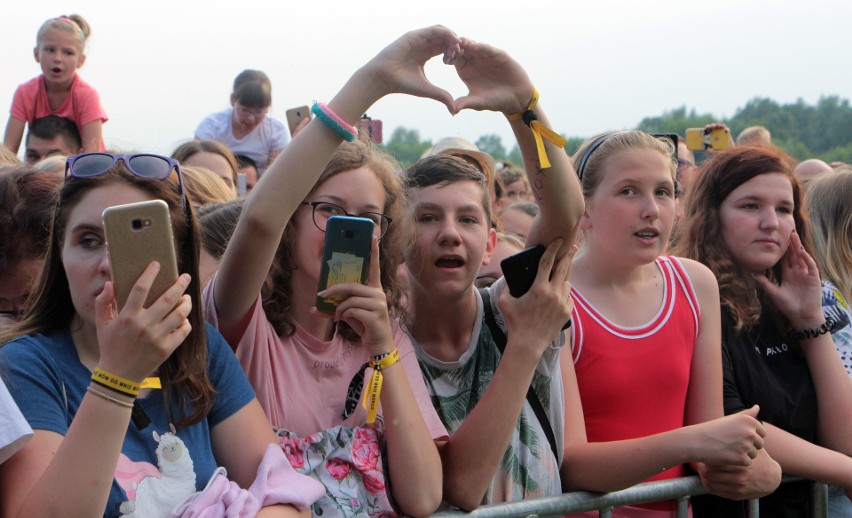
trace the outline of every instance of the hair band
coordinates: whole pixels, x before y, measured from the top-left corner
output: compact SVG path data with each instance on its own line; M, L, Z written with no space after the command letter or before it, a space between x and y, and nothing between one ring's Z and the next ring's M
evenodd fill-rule
M56 20L69 23L80 33L83 43L85 43L86 39L85 33L77 22L70 18L62 16L64 17L59 17L53 19Z

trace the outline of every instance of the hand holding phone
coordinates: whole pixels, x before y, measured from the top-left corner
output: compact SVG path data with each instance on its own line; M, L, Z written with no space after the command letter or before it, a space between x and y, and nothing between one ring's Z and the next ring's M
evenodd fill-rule
M148 201L110 207L104 210L102 217L106 239L116 303L118 310L122 309L134 285L151 262L156 261L162 266L147 296L144 307L148 307L176 282L178 274L171 220L167 204L161 200Z
M530 290L538 274L539 267L542 257L548 248L540 244L524 250L506 258L501 263L501 267L510 295L515 298L520 298ZM562 328L563 330L571 326L571 322L569 317ZM551 271L550 278L553 276L553 271Z
M369 270L374 224L371 219L347 216L332 216L327 221L324 248L320 274L318 293L333 285L353 282L366 283ZM333 297L328 298L317 296L316 305L318 310L328 313L334 313L340 300Z

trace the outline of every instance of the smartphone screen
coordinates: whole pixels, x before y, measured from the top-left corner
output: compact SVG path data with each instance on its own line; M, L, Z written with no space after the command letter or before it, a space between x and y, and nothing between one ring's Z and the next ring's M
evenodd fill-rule
M331 286L343 283L355 282L366 283L369 269L374 223L371 219L346 216L333 216L327 220L323 257L321 267L318 291L322 291ZM316 308L323 312L333 313L340 300L333 298L325 298L317 296Z
M167 204L162 199L108 207L102 215L113 284L114 284L116 304L119 310L123 307L132 288L140 276L152 261L159 261L161 268L143 306L148 307L161 296L163 292L176 282L178 274L171 221Z

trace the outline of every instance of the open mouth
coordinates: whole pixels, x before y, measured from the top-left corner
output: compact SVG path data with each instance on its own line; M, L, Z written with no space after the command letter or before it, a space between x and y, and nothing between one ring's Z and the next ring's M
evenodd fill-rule
M57 74L61 73L61 69L57 67L54 67L50 70L54 73Z
M651 239L655 238L660 234L656 231L647 230L643 231L637 232L634 235L644 239Z
M435 261L435 265L440 268L458 268L464 266L464 260L457 256L444 256Z

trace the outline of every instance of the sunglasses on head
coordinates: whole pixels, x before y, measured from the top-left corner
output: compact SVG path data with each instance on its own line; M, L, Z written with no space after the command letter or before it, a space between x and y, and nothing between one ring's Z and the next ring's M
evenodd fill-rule
M179 163L172 158L154 154L115 154L100 152L92 152L67 157L65 171L65 177L71 176L75 178L87 178L96 177L104 174L120 161L124 162L128 170L135 176L155 180L165 180L170 176L172 169L176 170L179 183L179 187L184 211L188 212L188 202L184 188L182 176Z

